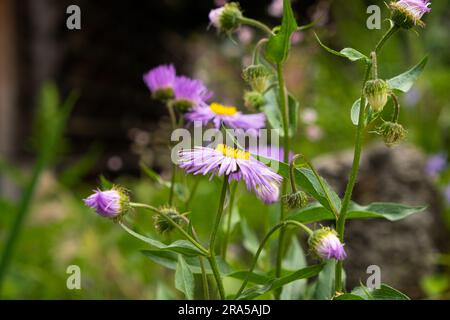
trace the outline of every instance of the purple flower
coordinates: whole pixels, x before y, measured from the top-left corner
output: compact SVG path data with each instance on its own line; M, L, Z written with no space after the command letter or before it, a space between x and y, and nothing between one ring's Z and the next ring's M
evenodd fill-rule
M425 171L428 176L433 177L437 175L444 170L447 164L447 159L445 155L443 154L436 154L429 157L425 167Z
M282 16L283 14L283 0L273 0L271 4L269 5L268 10L269 15L270 15L277 18Z
M173 95L173 90L175 83L176 75L176 71L174 65L161 65L151 70L144 75L144 81L152 93L155 98L163 98L170 99Z
M263 113L251 114L248 115L240 113L235 106L225 106L218 103L213 103L209 106L206 106L194 108L190 112L186 114L186 119L190 122L200 122L204 125L210 122L212 122L216 128L220 128L223 122L227 127L234 129L252 130L258 130L264 128L266 119L265 115Z
M253 190L258 197L267 204L277 201L279 195L275 196L278 192L282 177L272 171L262 163L252 157L249 152L228 147L223 144L219 144L215 149L203 147L196 147L193 149L181 150L179 154L179 166L188 173L206 175L211 173L211 178L215 175L228 177L230 181L234 180L239 181L243 179L249 191Z
M312 234L309 240L309 244L312 251L320 258L325 259L330 259L343 260L347 257L344 247L337 236L337 232L329 228L321 228Z
M224 7L222 7L215 9L211 10L209 14L209 18L211 25L212 25L217 28L220 29L221 25L220 21L222 13L223 13L224 9Z
M174 88L174 105L179 108L186 110L192 108L204 106L206 102L212 95L201 81L197 80L194 80L184 76L176 77Z
M392 16L391 18L395 25L405 29L409 29L417 25L423 27L425 26L421 19L425 13L427 13L431 11L429 0L401 0L397 2L391 2L389 5L392 11Z
M410 13L417 20L421 19L424 14L430 12L431 10L432 9L428 7L432 4L429 0L401 0L397 2L398 6L402 7Z
M84 198L84 203L89 207L93 209L100 215L104 217L111 218L117 217L125 212L126 205L129 201L128 197L122 189L115 187L110 190L104 191L98 189L93 192L95 193L85 199Z

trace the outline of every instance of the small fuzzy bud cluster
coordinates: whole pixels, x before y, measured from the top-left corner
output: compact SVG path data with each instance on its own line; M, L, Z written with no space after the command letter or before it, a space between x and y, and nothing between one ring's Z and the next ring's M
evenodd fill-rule
M385 143L388 147L391 147L396 145L399 143L403 140L404 140L407 135L407 131L405 130L401 124L387 121L383 123L379 128L378 126L376 133L382 136Z
M174 230L175 226L165 217L167 217L172 220L178 225L182 225L186 222L176 208L168 206L163 207L159 208L160 214L154 215L154 224L155 228L158 232L162 234L169 233Z
M292 209L302 208L306 207L309 201L308 195L304 192L303 191L299 191L294 193L283 196L283 198L282 199L287 208Z

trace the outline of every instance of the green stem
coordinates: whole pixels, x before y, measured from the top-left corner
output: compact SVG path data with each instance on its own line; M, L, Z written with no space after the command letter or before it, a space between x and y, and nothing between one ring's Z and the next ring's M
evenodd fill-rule
M223 284L220 272L217 263L215 252L215 247L218 230L220 226L220 223L224 209L225 201L226 196L228 187L228 176L224 176L224 180L223 184L220 198L219 205L213 230L211 234L209 246L209 260L213 274L215 278L217 285L220 297L223 301L226 298Z
M280 104L284 134L284 140L283 144L284 152L284 162L289 163L290 138L289 137L289 113L287 101L287 94L285 82L283 72L283 64L277 64L277 73L279 88L279 94ZM279 277L281 273L282 261L284 249L285 235L285 228L281 228L279 238L275 272L276 276ZM283 221L285 218L285 209L283 203L280 206L280 221ZM286 194L287 190L287 180L283 179L281 194Z
M191 203L196 193L200 182L200 178L197 177L195 180L193 185L189 194L189 196L185 204L185 211L188 211L190 208Z
M172 165L172 174L170 187L168 203L170 205L174 204L173 203L174 189L176 178L176 165L174 162ZM168 102L166 106L167 106L168 112L170 117L172 128L174 131L177 127L176 115L171 102Z
M230 194L230 199L229 208L228 212L226 229L223 242L222 253L222 257L225 262L228 249L228 245L231 231L231 225L233 212L233 208L235 196L238 184L234 183L232 186Z
M259 61L260 51L263 45L265 45L268 41L268 39L266 38L262 38L264 39L259 40L254 49L253 54L252 63L255 64L259 64Z
M272 228L266 235L263 239L258 249L254 258L250 269L247 274L247 276L236 294L234 299L238 299L247 285L249 280L248 276L253 272L256 267L258 259L262 252L266 244L272 235L279 229L285 228L286 226L291 225L301 228L310 236L314 233L312 230L303 224L297 221L291 220L286 220L279 223Z
M173 204L174 192L174 188L176 181L176 165L174 162L172 165L172 173L170 185L170 189L169 193L168 204L171 205Z
M392 122L397 123L399 119L400 109L400 104L396 95L392 93L391 96L393 100L394 104L394 112L392 120Z
M201 270L202 278L202 283L204 298L206 300L210 300L210 295L209 291L208 280L204 261L204 257L199 256L199 261ZM198 242L200 242L197 234L190 220L188 219L184 216L182 216L183 220L190 226L191 233L194 239Z
M363 93L365 85L369 78L372 67L372 63L368 63L366 69L363 83L361 93L360 109L356 139L352 166L342 204L340 213L336 222L336 230L341 241L344 242L345 225L347 212L357 178L361 156L365 124L364 126L365 106L365 98ZM343 261L338 261L335 270L335 291L339 293L343 291L342 279L343 265ZM383 36L376 46L374 52L378 54L386 42L399 28L394 25Z
M262 23L261 22L250 18L244 17L240 18L240 23L255 27L261 30L269 35L273 35L273 33L271 29L266 25Z
M178 224L172 219L168 216L164 214L158 209L155 207L146 204L136 203L130 203L130 206L134 208L140 208L144 209L149 210L160 215L161 216L165 219L173 226L188 240L196 247L206 256L208 256L210 252L206 249L196 240L190 235Z

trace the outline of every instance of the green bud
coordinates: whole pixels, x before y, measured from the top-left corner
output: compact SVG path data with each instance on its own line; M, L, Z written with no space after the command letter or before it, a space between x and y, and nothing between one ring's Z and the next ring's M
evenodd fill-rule
M174 97L174 94L172 88L167 88L165 89L160 89L156 91L152 94L152 97L156 100L163 101L161 102L166 102L170 100Z
M177 100L173 101L173 106L176 110L177 109L182 112L186 112L190 110L193 106L193 104L192 102L188 100L180 99L181 100Z
M243 16L242 12L238 3L232 2L226 4L222 7L215 9L210 12L209 17L211 24L215 26L220 32L231 33L235 31L239 28L241 24L241 20Z
M265 66L261 64L257 65L251 65L244 70L242 75L244 80L251 86L253 90L262 93L266 91L270 84L270 80L271 74L270 70Z
M376 80L371 80L366 83L364 90L365 95L372 109L376 112L381 112L386 104L387 102L389 91L389 87L386 81L379 79L374 79Z
M161 213L154 216L154 224L155 228L160 234L169 233L174 230L175 227L173 226L171 222L170 222L164 217L166 216L173 220L176 224L180 225L184 225L185 221L182 216L175 207L166 206L159 208L159 209Z
M425 23L420 19L422 15L417 15L416 10L413 10L407 6L399 4L398 2L392 2L388 5L391 11L391 19L394 23L396 25L401 28L406 29L410 29L417 25L421 27L425 27Z
M282 199L284 204L290 209L302 208L306 207L309 201L308 195L304 192L302 191L298 191L298 192L286 195L284 195Z
M382 136L385 143L388 147L391 147L401 142L406 137L407 133L407 132L403 127L403 126L397 123L391 122L384 122L381 126L377 128L376 133Z
M244 96L245 106L250 109L257 110L259 110L265 103L265 99L263 95L260 92L256 91L247 91Z

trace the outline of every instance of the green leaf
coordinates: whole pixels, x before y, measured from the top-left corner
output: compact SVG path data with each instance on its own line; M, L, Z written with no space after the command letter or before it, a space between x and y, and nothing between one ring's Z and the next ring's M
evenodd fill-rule
M193 300L194 298L195 283L194 276L189 266L184 259L182 255L178 255L178 262L175 274L175 287L179 290L184 293L186 298L189 300Z
M423 206L408 206L400 204L390 203L373 203L367 206L362 206L352 202L349 207L349 210L347 214L347 219L357 219L382 218L391 221L397 221L406 218L410 215L424 211L427 208ZM288 217L289 220L293 220L308 224L325 220L335 220L335 216L327 209L318 203L314 203L309 206L298 211L292 214Z
M123 224L120 224L129 234L142 241L148 244L161 250L170 251L182 254L189 256L197 256L204 255L200 250L189 242L185 240L178 240L168 245L147 236L144 236L132 230Z
M415 66L409 70L404 73L397 76L387 81L390 87L390 88L404 92L408 92L412 87L415 82L422 72L429 58L426 56Z
M380 289L371 289L363 286L354 288L350 294L358 296L366 300L411 300L408 296L397 290L385 284L381 284Z
M280 137L284 137L284 133L282 121L282 117L278 101L278 86L265 93L265 104L260 108L265 114L270 125L274 129L279 129L279 133ZM293 95L289 94L288 97L289 119L289 136L294 136L297 130L298 121L298 117L299 103Z
M292 282L296 281L300 279L307 279L315 276L320 273L323 267L323 264L319 264L317 265L311 266L291 273L285 276L278 278L270 279L267 283L258 286L252 287L244 291L239 298L241 300L249 300L253 299L270 291L275 290L284 286Z
M153 250L142 250L141 253L154 262L162 266L175 271L178 261L178 254L174 252L169 251ZM195 274L201 274L201 270L200 266L199 257L186 256L185 259L186 263L190 266L191 271ZM231 272L229 266L225 263L221 257L216 257L218 264L219 269L222 274L227 274ZM212 274L212 271L208 263L205 263L205 269L207 274Z
M289 247L282 265L284 270L298 270L307 267L305 256L302 248L297 238L292 236L291 244ZM283 287L280 298L282 300L297 300L304 295L306 288L307 283L306 279L301 279L288 284Z
M334 300L364 300L363 298L357 295L352 294L348 293L345 293L333 299Z
M325 50L334 55L345 58L349 59L351 61L356 61L363 60L366 62L370 62L370 59L365 55L355 49L351 48L345 48L340 51L339 52L330 48L323 44L321 40L319 38L316 33L314 33L316 38L318 42Z
M373 203L366 206L362 206L355 203L351 203L348 216L350 219L371 218L382 218L386 219L390 221L396 221L401 220L413 214L421 212L426 210L427 206L409 206L401 204L391 203L383 203Z
M292 137L296 134L298 122L299 103L297 100L293 95L289 94L288 97L289 120L289 136Z
M303 190L311 195L315 199L321 203L324 207L333 212L333 210L339 211L341 206L341 201L339 197L332 189L325 180L326 179L321 178L322 186L321 184L314 174L312 170L305 168L297 168L294 172L296 184L302 187ZM289 174L289 165L283 162L280 162L276 160L253 154L258 159L275 170L285 179L290 179ZM323 189L322 184L327 192L325 193Z
M332 300L332 292L334 292L334 285L336 260L332 259L333 260L327 260L325 265L319 275L314 295L314 298L318 300Z
M290 0L284 0L283 15L282 24L280 29L278 33L270 37L266 47L266 56L269 61L275 64L279 64L284 62L287 58L289 53L292 34L296 31L298 26L294 16Z
M244 248L248 250L252 255L255 255L259 247L260 242L259 242L258 238L255 233L251 229L248 224L244 217L241 217L241 224L240 222L243 239L243 244ZM264 250L261 254L262 259L263 258L265 253Z
M245 280L247 279L249 283L253 283L262 285L270 281L272 278L266 275L260 274L254 272L242 271L238 271L236 272L230 273L225 276L241 280Z

